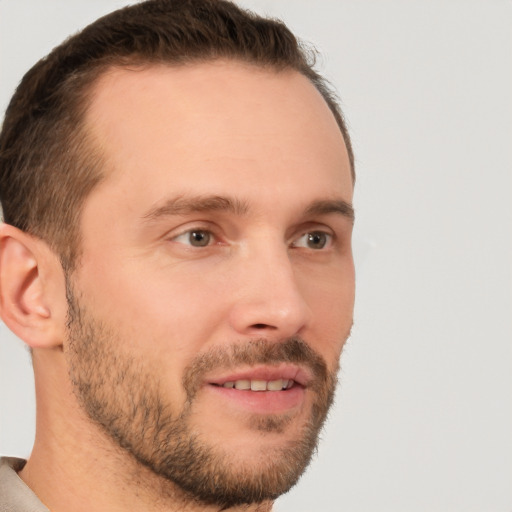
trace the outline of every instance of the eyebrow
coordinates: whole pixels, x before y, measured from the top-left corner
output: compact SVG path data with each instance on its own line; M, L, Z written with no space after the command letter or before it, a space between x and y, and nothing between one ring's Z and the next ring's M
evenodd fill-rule
M181 215L187 215L198 212L210 212L214 211L232 213L238 216L245 216L249 211L248 203L239 199L216 195L208 196L182 196L184 195L169 199L163 203L152 207L142 218L149 222L154 221L162 217ZM339 214L347 218L353 223L355 217L354 210L351 204L341 199L316 200L308 206L304 212L306 216L313 216L333 214Z
M142 218L148 221L156 220L161 217L177 215L187 215L196 212L204 212L215 211L232 213L241 216L246 215L249 209L247 203L239 200L221 196L214 195L212 196L179 196L168 200L161 204L150 209Z
M310 215L314 216L316 215L339 214L347 218L353 223L355 219L355 212L353 206L349 203L340 199L334 200L322 200L316 201L309 205L305 211L306 215Z

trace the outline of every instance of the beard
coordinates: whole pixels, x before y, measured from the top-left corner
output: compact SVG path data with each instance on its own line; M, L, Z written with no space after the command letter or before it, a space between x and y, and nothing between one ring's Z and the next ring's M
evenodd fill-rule
M67 288L68 308L68 346L66 354L73 391L88 417L104 431L111 440L136 460L166 482L172 482L184 495L185 499L228 508L233 506L273 500L293 487L307 467L316 448L319 433L333 400L337 379L337 367L329 372L326 362L302 338L294 337L271 343L263 339L241 342L205 351L192 360L183 372L182 385L187 397L184 405L179 408L170 403L160 381L145 361L138 360L122 350L121 335L113 328L102 323L81 306L68 282ZM271 448L262 448L260 453L241 461L226 447L203 439L201 430L191 424L196 396L204 382L204 375L213 370L225 370L242 365L262 364L276 366L282 363L293 363L309 368L313 377L307 388L314 396L309 417L303 421L297 435ZM281 435L296 418L285 414L253 414L249 422L250 428L264 434Z

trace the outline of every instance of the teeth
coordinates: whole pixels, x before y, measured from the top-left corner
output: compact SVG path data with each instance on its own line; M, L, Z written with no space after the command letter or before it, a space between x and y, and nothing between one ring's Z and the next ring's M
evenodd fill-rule
M280 379L273 381L269 381L267 384L267 389L270 391L281 391L284 387L284 381L281 379Z
M265 391L267 387L267 385L266 381L260 380L252 380L251 383L251 390L254 391Z
M293 386L294 381L285 379L278 379L273 381L257 380L249 380L241 379L243 380L231 381L225 382L221 387L228 388L234 388L238 390L265 391L279 391L283 390L288 389Z
M249 380L239 380L235 382L235 386L234 387L238 390L247 390L251 389L251 381Z

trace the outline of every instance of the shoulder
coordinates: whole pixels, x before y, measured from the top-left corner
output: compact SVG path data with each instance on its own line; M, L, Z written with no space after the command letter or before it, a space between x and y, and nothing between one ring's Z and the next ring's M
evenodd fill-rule
M18 458L10 457L0 457L0 512L50 512L16 473L22 469L26 461Z

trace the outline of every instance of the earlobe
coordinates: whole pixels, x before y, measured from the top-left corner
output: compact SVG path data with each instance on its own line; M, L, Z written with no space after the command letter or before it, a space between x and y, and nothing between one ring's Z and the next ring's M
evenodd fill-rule
M2 224L0 228L0 315L7 326L20 338L33 348L50 348L62 344L63 324L61 300L55 292L55 281L51 286L47 286L51 273L55 274L54 262L48 257L51 252L44 242L31 236L10 225Z

